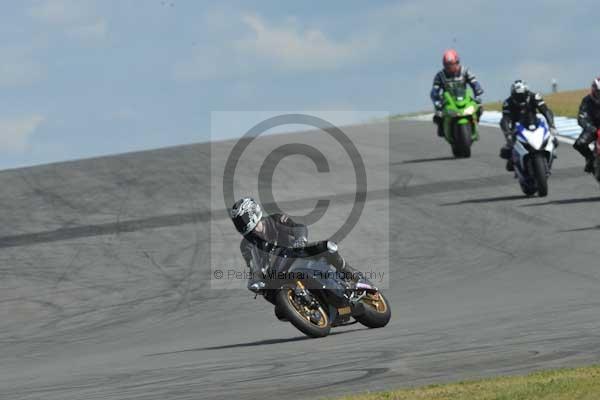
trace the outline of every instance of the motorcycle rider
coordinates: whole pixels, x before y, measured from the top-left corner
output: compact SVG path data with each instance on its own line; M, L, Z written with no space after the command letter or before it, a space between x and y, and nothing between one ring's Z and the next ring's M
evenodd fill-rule
M583 98L580 105L578 115L578 123L582 128L582 132L573 145L573 146L586 160L585 173L594 173L594 155L589 146L596 138L596 133L600 126L600 76L592 81L590 93Z
M512 150L515 139L515 128L517 122L524 125L528 126L537 122L537 112L541 113L548 123L555 147L559 144L556 138L557 132L554 122L554 114L547 106L541 94L530 91L527 84L523 81L519 79L514 81L511 87L511 95L503 102L502 111L502 117L500 123L500 127L506 139L506 144L501 148L500 155L501 158L507 159L506 168L507 171L514 171L514 167L512 157Z
M250 278L247 286L249 290L258 293L267 286L261 272L268 260L260 260L259 263L264 265L254 265L255 261L252 256L252 251L254 247L266 253L269 246L274 244L280 247L303 247L307 244L308 230L306 226L295 222L285 214L276 214L268 216L263 216L262 208L253 198L245 197L239 200L232 206L230 216L236 228L243 236L240 246L240 250L250 272ZM349 277L356 282L362 275L351 267L337 251L337 246L334 242L328 241L327 248L324 254L331 265L344 277Z
M457 52L453 49L449 49L444 52L443 57L443 69L436 74L434 78L430 96L434 106L435 111L433 121L437 126L437 134L440 138L444 136L442 124L443 94L446 89L448 84L453 84L470 85L475 97L474 99L479 105L477 117L479 119L483 110L481 103L481 96L484 92L480 84L473 73L467 68L460 65L460 60Z

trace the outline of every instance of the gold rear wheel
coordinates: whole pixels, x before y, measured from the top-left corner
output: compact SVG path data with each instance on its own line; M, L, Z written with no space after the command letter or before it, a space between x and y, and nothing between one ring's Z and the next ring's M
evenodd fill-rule
M364 312L360 315L356 315L355 318L361 324L370 328L379 328L387 325L391 317L391 311L388 303L384 296L379 292L374 293L368 293L361 301L364 307Z
M363 303L371 307L379 313L384 313L387 311L388 307L384 297L377 292L373 293L369 293L362 299Z

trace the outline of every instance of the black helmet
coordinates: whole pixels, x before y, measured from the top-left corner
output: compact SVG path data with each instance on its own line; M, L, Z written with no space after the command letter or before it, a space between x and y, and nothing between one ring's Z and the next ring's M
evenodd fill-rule
M230 216L236 228L242 235L246 235L254 230L256 226L262 217L262 210L260 206L253 198L246 197L239 200L232 206Z
M511 96L517 103L521 104L525 103L529 94L529 89L527 85L524 81L520 80L516 80L511 86Z

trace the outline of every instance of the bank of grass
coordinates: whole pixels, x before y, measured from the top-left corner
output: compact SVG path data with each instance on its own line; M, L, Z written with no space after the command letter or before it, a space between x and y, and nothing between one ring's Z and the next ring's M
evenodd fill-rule
M406 389L394 391L344 397L336 400L495 400L595 400L600 399L600 365L589 367L538 372L523 376L493 378L440 385L432 385L420 388Z
M400 120L411 117L415 117L421 115L430 113L434 112L431 110L427 110L429 111L422 111L414 112L403 114L395 114L390 116L390 120Z
M556 116L560 116L576 118L581 100L589 91L588 89L584 89L578 90L567 91L550 94L545 94L544 98ZM502 101L494 102L484 103L484 109L490 111L501 111L502 107ZM429 110L428 111L416 112L405 114L399 114L389 117L393 120L416 116L429 113L433 111Z
M555 115L576 118L581 100L590 90L585 89L577 90L567 91L544 95L544 98ZM484 104L484 110L492 110L501 111L502 107L501 101ZM600 393L598 398L600 399Z

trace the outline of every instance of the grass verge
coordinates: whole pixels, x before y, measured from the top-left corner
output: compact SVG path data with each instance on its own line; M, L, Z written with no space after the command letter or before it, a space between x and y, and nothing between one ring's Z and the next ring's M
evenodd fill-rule
M582 98L590 92L586 89L579 90L567 91L543 95L546 102L555 115L575 118L577 117L578 109ZM491 110L502 111L502 102L493 102L484 104L484 110Z
M544 97L547 103L556 116L561 116L575 118L577 117L578 109L582 98L589 93L589 89L577 90L567 91L544 95ZM430 113L433 111L431 110L426 111L392 115L389 119L394 120ZM484 110L493 111L502 111L502 101L484 103Z
M600 365L582 368L566 369L538 372L523 376L493 378L440 385L432 385L420 388L406 389L394 391L344 397L336 400L476 400L592 400L600 399Z
M415 117L421 115L422 115L434 112L431 110L427 110L429 111L424 111L414 112L403 114L395 114L390 116L390 120L399 120L411 117Z

